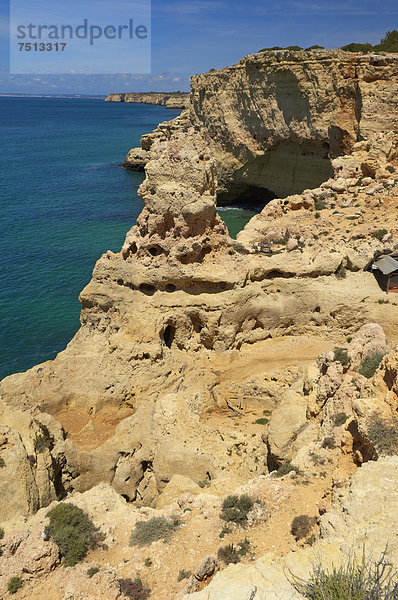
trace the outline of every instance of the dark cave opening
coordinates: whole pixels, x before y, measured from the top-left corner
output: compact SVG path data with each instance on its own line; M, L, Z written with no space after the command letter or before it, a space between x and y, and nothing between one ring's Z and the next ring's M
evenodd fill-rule
M236 239L237 234L242 230L252 217L259 213L271 200L278 196L272 191L266 188L249 185L243 188L240 184L239 190L232 190L232 193L224 191L217 195L217 212L228 228L229 234L232 239Z
M224 173L220 174L216 195L217 211L228 227L230 235L233 239L237 234L255 214L259 213L271 200L278 198L282 199L294 194L301 194L304 190L317 188L332 175L333 171L330 156L338 155L343 153L342 143L333 145L337 147L333 153L328 140L292 140L280 140L273 148L249 159L244 165L234 171L226 169ZM334 137L338 138L338 131L333 131Z
M217 195L217 207L236 207L250 209L254 210L258 212L262 210L267 203L273 199L277 198L277 194L271 190L264 187L260 187L249 184L243 187L241 183L235 190L233 189L220 191Z
M174 326L170 324L168 324L165 329L163 334L163 338L164 342L168 348L171 348L172 344L174 340L176 330Z

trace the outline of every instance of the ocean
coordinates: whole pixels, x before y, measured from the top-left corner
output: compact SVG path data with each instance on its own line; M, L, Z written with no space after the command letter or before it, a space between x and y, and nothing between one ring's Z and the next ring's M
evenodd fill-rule
M78 294L89 281L96 261L107 250L119 251L126 233L134 223L143 205L137 194L137 189L143 179L143 174L127 171L119 166L130 148L139 145L140 136L153 130L159 122L172 118L181 112L160 106L108 103L101 99L19 98L0 98L0 189L2 206L0 216L0 378L12 373L24 371L38 363L54 358L68 343L79 327L80 304Z
M128 171L119 166L130 148L138 146L141 135L153 130L159 122L173 118L181 112L160 106L117 103L105 103L103 99L75 98L4 98L0 100L0 189L2 206L0 216L0 379L10 374L23 371L39 363L54 358L68 343L79 327L80 306L77 296L90 279L96 260L107 250L119 251L127 232L135 222L143 204L136 192L145 175ZM233 238L254 212L237 208L221 208L219 214L227 223Z

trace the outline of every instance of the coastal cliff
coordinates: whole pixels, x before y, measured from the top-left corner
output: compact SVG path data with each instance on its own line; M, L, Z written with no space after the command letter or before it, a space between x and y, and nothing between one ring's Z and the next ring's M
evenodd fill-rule
M56 359L9 377L0 384L1 435L4 460L0 522L18 524L40 508L69 494L88 494L97 486L112 486L112 492L101 489L97 494L120 493L134 510L194 510L191 526L209 535L208 552L213 552L219 537L198 523L204 513L212 521L218 497L237 489L259 495L273 515L288 497L289 513L270 520L275 536L284 521L285 551L296 549L286 526L296 510L295 483L288 477L277 490L272 485L275 470L288 463L314 484L310 495L300 486L301 504L323 514L329 507L339 472L345 485L358 466L382 457L385 451L372 433L375 412L387 423L395 423L398 385L398 321L396 305L385 293L369 268L376 257L398 250L396 207L398 203L398 60L396 55L359 55L339 51L275 52L253 54L231 67L193 77L189 106L174 120L160 124L154 132L141 137L141 158L146 177L138 192L146 204L119 253L107 252L96 263L91 281L81 293L81 329ZM217 205L245 205L250 200L261 209L234 241L216 210ZM368 356L381 356L371 376L360 373ZM164 589L157 587L157 599L185 593L185 587ZM266 508L252 522L265 533ZM135 148L125 160L133 169ZM272 551L259 538L261 552ZM396 478L396 463L390 463L391 476ZM211 500L199 496L204 487ZM18 482L12 477L16 470L22 474ZM198 505L187 498L199 495ZM218 594L215 578L211 593ZM329 505L319 508L324 497Z
M110 94L106 97L105 102L115 102L136 103L160 105L173 109L182 109L187 107L189 96L189 93L179 92L175 92L163 93L159 92L137 93L130 92L132 93L114 93Z

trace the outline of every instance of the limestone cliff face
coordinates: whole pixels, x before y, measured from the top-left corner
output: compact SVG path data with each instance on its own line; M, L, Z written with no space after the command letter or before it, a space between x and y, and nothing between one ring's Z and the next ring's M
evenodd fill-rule
M397 61L395 56L363 56L337 51L300 52L278 51L252 55L245 58L236 65L217 71L192 77L189 123L193 128L193 136L200 132L207 141L204 145L217 160L217 194L219 203L232 201L242 196L264 195L269 190L278 197L316 187L332 173L330 158L349 153L356 142L380 131L396 130Z
M189 477L197 483L220 478L226 473L243 481L267 468L267 458L277 461L262 438L244 434L248 457L232 462L230 445L216 426L207 425L207 415L232 405L217 360L228 364L245 352L279 336L311 335L340 341L369 321L386 324L395 344L398 340L395 306L380 303L385 297L368 269L375 256L398 249L397 227L394 209L398 200L396 120L397 58L353 55L339 52L294 53L285 51L249 56L233 67L193 78L190 105L180 116L142 138L146 178L139 191L146 205L133 228L128 232L121 253L106 252L96 264L91 281L81 293L81 329L56 360L3 380L0 390L5 412L14 406L36 418L47 427L54 474L43 485L47 490L34 505L47 503L52 495L87 490L101 481L109 482L130 501L151 505L175 473ZM216 202L266 201L277 195L248 225L236 247L216 211ZM273 391L263 376L245 377L237 389L260 404L267 397L267 411L281 402L283 388L295 381L291 373L283 375ZM274 245L269 253L255 252L256 245ZM25 470L26 454L21 447L20 460ZM26 435L25 446L32 444L32 436ZM26 467L27 479L36 476Z
M244 189L244 184L270 188L278 197L299 192L306 188L316 187L331 174L330 159L350 152L357 141L368 138L376 132L396 130L396 102L398 66L396 57L359 56L337 51L299 52L280 51L256 54L245 58L236 65L219 71L193 77L190 118L193 125L200 128L229 160L221 159L228 164L219 167L218 180L219 195L231 194L231 186Z
M189 94L182 92L175 92L163 93L159 92L137 93L114 93L107 96L105 100L107 102L115 102L136 103L149 104L162 105L172 109L179 109L186 108L189 98Z

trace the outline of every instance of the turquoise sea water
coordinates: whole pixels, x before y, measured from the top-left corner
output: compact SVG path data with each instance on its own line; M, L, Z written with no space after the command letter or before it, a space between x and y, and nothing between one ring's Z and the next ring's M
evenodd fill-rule
M227 225L230 236L235 240L237 235L244 227L255 214L258 214L259 210L252 208L226 207L216 209L219 215Z
M95 261L107 250L119 251L128 230L134 222L143 205L136 193L144 175L126 171L118 166L130 148L139 145L139 136L152 130L159 123L180 113L158 106L106 103L102 99L0 98L0 311L0 377L27 369L38 363L55 357L56 353L63 349L79 327L80 305L77 300L79 292L89 282Z

